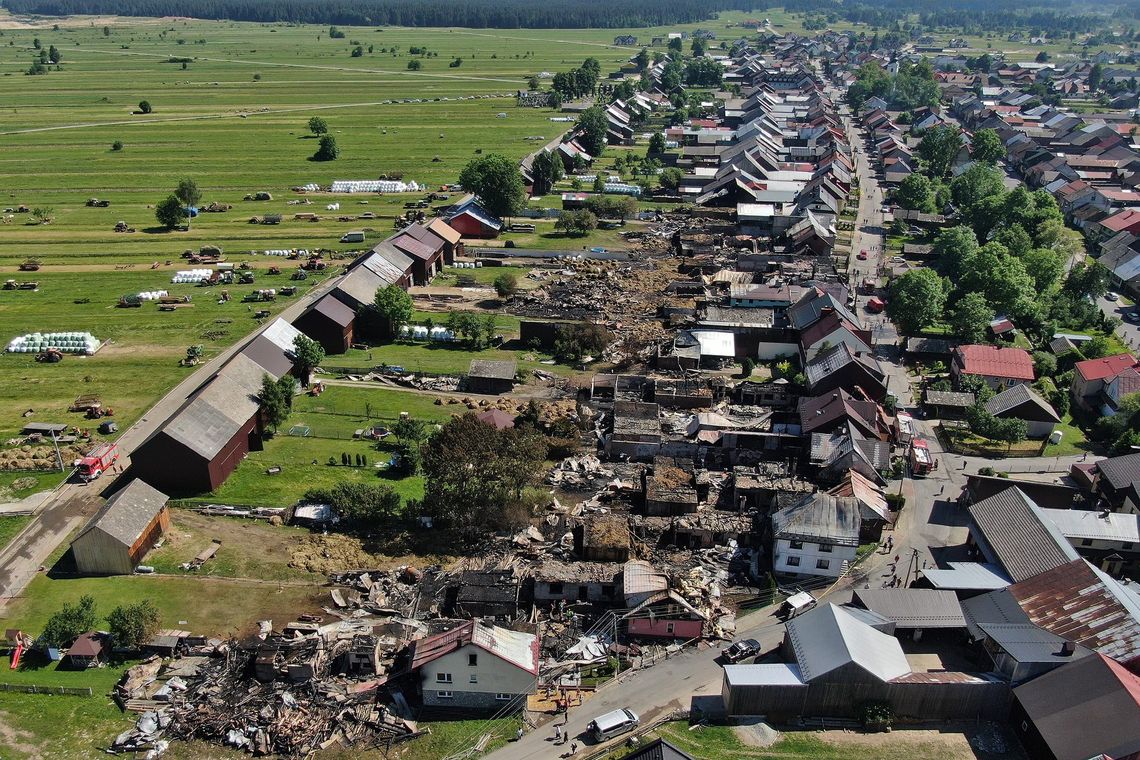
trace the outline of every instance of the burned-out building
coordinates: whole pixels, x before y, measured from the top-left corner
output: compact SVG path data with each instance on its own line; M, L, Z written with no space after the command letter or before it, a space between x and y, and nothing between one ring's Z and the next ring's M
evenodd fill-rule
M659 456L654 459L653 473L644 475L645 511L647 515L662 516L689 514L697 511L698 503L698 495L691 467L687 468L674 458Z
M455 611L465 617L512 618L518 613L519 591L520 587L519 580L511 570L468 570L460 574L455 599Z
M585 560L603 562L623 562L629 559L631 544L627 518L621 515L594 515L585 521L575 531L578 555Z
M616 562L600 562L584 561L570 562L546 559L531 572L533 579L533 598L537 604L561 602L589 602L605 604L621 603L620 582L621 564Z
M620 458L640 460L651 460L658 452L662 439L662 430L659 418L659 406L655 403L615 400L613 414L613 430L606 442L606 453L612 458Z

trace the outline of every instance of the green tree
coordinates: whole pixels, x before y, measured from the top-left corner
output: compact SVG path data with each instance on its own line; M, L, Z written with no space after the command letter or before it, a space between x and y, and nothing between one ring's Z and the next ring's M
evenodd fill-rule
M662 187L673 191L677 190L684 177L684 171L676 167L666 167L658 177L658 181Z
M1029 276L1033 279L1035 288L1039 294L1043 295L1051 292L1057 285L1064 270L1065 260L1057 251L1046 248L1034 248L1022 255L1021 260Z
M1000 196L1004 191L1004 184L1001 172L992 166L980 163L976 163L950 182L951 197L955 205L966 210L974 209L984 200L992 196Z
M931 176L935 178L941 178L948 175L954 159L962 147L960 134L957 128L947 125L938 125L926 131L919 144L917 151L918 155L925 163Z
M654 131L650 138L647 150L647 155L659 155L665 152L666 148L666 141L664 133L660 131Z
M288 419L289 410L282 387L270 375L264 374L258 400L263 421L276 433L280 425Z
M148 598L136 603L117 606L107 617L110 633L115 646L135 650L152 639L159 629L160 617L158 610Z
M668 50L674 53L681 53L683 49L683 41L678 37L669 38L667 45Z
M1057 371L1058 365L1057 358L1054 354L1044 351L1034 351L1032 355L1035 373L1038 378L1049 377L1053 376Z
M397 440L397 470L403 475L414 475L419 473L422 465L421 445L429 438L429 425L424 421L407 416L401 417L393 427L392 431Z
M170 194L155 206L155 216L157 221L168 230L172 230L178 227L185 215L182 204L174 194Z
M888 313L904 334L913 335L942 318L946 295L942 281L933 270L924 268L908 271L893 282L891 289L891 296L888 305Z
M936 209L935 204L935 197L931 180L927 177L916 172L909 175L900 184L894 194L893 198L902 208L916 210L932 214Z
M94 598L89 595L82 595L75 605L66 603L48 619L38 640L42 645L60 648L68 645L82 634L94 630L97 623L96 606Z
M990 128L977 130L973 137L971 149L971 156L974 160L993 165L1006 156L1005 147L996 131Z
M381 484L367 484L348 481L341 481L330 488L312 489L305 493L304 501L312 503L328 504L339 517L341 527L349 531L370 532L374 529L389 523L401 510L401 497L388 486Z
M320 137L317 150L313 156L313 160L318 161L329 161L336 160L340 154L340 149L334 137L330 135L326 134Z
M541 470L540 465L546 455L546 447L541 436L530 430L499 430L482 422L473 414L466 414L449 420L422 448L425 483L424 510L431 516L459 528L493 528L503 523L508 502L519 497L526 486L534 482Z
M111 151L117 151L115 152L123 150L124 145L122 141L117 140L112 143Z
M642 48L634 58L633 61L637 66L639 70L643 70L648 67L651 59L649 52L646 48Z
M593 106L583 111L577 124L577 129L580 133L579 142L589 155L595 158L601 156L605 149L607 142L608 120L604 110L599 106Z
M1078 298L1089 298L1096 299L1101 297L1107 292L1108 282L1108 274L1105 268L1095 263L1090 264L1078 263L1071 268L1063 286L1064 291Z
M562 211L555 223L555 229L572 236L581 236L596 228L598 221L594 213L586 209Z
M948 320L954 335L967 343L978 343L985 337L988 324L994 319L995 315L982 293L972 292L964 295L949 312Z
M411 320L413 312L413 302L411 296L400 286L393 284L377 290L374 299L374 306L377 312L387 320L389 329L392 335L398 334L401 327Z
M531 175L533 179L533 191L535 195L544 195L550 192L554 184L563 178L564 174L562 161L560 157L546 150L542 150L533 159L531 169Z
M62 53L53 45L51 45L48 52L48 60L53 64L58 65L62 59Z
M182 178L177 184L174 194L186 210L185 214L187 222L187 230L191 228L191 209L197 208L201 201L202 193L194 180L189 178Z
M311 133L316 136L320 136L328 133L329 129L326 120L317 116L313 116L308 121L308 128Z
M139 112L143 114L148 114L152 113L152 106L148 100L142 100L138 105Z
M422 62L418 59L412 59L408 61L406 68L410 71L418 71L422 69Z
M1101 63L1095 63L1092 67L1089 72L1087 80L1088 87L1091 92L1095 92L1100 89L1103 82L1103 67Z
M493 285L497 294L501 298L508 298L514 295L518 290L518 279L515 274L507 272L499 275L494 280Z
M595 177L592 184L592 192L596 194L601 194L605 192L605 180L600 171Z
M684 70L684 81L687 85L699 87L719 87L722 83L725 68L720 64L709 57L691 58L686 62Z
M525 186L517 163L499 154L488 154L469 162L460 174L460 182L464 189L475 194L489 213L502 217L509 217L521 210L525 203Z
M298 334L294 339L293 345L294 365L298 375L306 385L312 370L319 366L325 357L325 351L319 343L302 334Z

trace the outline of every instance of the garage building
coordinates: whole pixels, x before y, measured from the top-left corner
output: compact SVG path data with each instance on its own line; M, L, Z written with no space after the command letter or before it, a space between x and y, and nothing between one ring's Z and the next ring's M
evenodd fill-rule
M109 498L106 503L87 524L71 544L71 548L78 572L89 575L106 575L131 574L160 537L169 529L168 497L142 480L137 478Z

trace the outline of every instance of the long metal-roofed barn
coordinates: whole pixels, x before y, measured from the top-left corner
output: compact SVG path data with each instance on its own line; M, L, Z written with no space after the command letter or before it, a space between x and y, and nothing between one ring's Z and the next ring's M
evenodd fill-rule
M104 505L91 519L70 544L78 572L82 574L101 575L131 574L160 536L169 529L168 497L142 480L135 479L111 496Z
M132 453L132 474L171 493L197 493L215 490L220 486L250 450L260 450L262 429L258 396L265 375L278 379L291 371L293 341L300 332L283 320L278 320L253 339L212 377L190 395L175 413Z

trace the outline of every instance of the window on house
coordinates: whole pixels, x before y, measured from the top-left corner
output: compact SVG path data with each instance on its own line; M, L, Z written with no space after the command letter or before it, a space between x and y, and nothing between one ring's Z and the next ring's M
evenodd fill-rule
M819 544L819 551L823 553L831 553L833 550L833 546L830 544Z
M786 565L793 567L800 565L800 557L796 556L790 556L786 558Z
M790 548L794 549L803 550L803 542L794 540L790 542Z
M453 691L437 691L436 695L438 699L453 699Z
M549 592L552 594L563 594L563 584L559 582L560 583L549 583Z
M668 622L666 628L666 632L669 634L673 634L675 629L675 624L672 622Z
M816 569L829 569L830 560L826 559L818 559L816 565Z
M477 666L478 662L478 654L468 654L468 665L474 667L472 666Z
M469 679L469 683L473 684L478 683L478 676L475 674L470 674Z
M436 673L436 683L452 683L452 674L448 673Z
M1125 550L1131 550L1133 547L1133 543L1131 542L1123 542L1121 548Z
M1082 539L1081 545L1086 547L1091 546L1092 546L1093 542L1093 539L1089 539L1085 538L1087 539Z
M512 699L512 695L508 693L496 693L495 698L498 701L509 701Z

